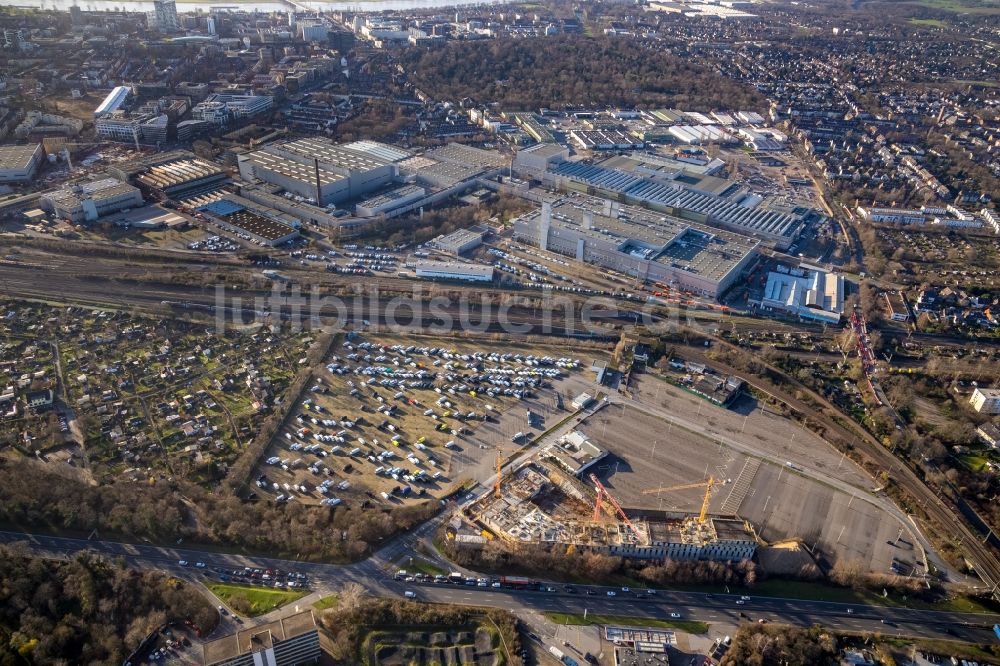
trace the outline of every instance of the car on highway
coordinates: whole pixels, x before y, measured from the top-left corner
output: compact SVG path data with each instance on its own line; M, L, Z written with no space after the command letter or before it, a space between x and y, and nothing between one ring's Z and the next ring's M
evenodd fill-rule
M750 596L743 595L742 597L741 595L741 600L745 601L749 601L750 600Z
M227 611L224 606L220 605L218 607L218 612L222 615L228 615Z
M674 612L670 612L670 617L674 619L679 619L682 617L680 613Z
M616 592L612 590L608 590L607 592L607 596L612 597L616 596Z
M737 600L736 603L738 605L744 605L745 603L745 601L741 599L739 600Z
M853 614L854 613L854 609L850 608L849 608L845 611L849 614Z
M177 563L181 566L187 566L188 564L189 563L185 560L181 560Z
M195 566L198 568L206 568L206 564L203 562L197 562Z
M624 585L621 589L622 592L630 592L630 588L625 586Z
M587 589L586 592L587 595L592 596L596 594L596 591L592 589Z
M404 596L411 599L416 597L416 593L410 590L407 590L404 592Z

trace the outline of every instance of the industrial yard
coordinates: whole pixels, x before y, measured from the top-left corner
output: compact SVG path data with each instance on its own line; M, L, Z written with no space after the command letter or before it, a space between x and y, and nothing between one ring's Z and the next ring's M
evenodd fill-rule
M586 415L570 435L561 437L550 447L542 446L534 459L517 466L504 477L499 499L490 492L470 508L468 515L507 542L565 542L624 556L714 559L740 559L759 545L797 540L828 564L841 559L863 562L871 571L923 570L923 553L909 535L909 527L866 491L873 483L851 461L839 459L825 442L776 415L768 414L744 397L733 409L725 409L646 375L640 384L641 402L611 404ZM806 472L829 466L829 473Z

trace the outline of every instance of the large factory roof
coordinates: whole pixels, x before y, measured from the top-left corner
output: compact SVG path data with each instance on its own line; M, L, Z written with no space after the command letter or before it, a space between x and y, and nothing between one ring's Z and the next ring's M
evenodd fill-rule
M632 206L619 206L617 218L602 214L601 200L586 199L560 200L553 205L552 216L553 227L561 226L604 243L615 244L621 252L645 259L666 264L689 273L704 276L714 280L721 280L749 253L757 247L757 241L738 233L719 230L668 215L661 215ZM593 221L588 230L584 223L584 214L587 210L592 214ZM528 219L541 216L541 211L537 209L521 218Z
M718 189L721 196L701 193L688 188L695 184L682 179L676 182L664 182L622 171L588 164L566 162L554 166L551 171L555 175L620 194L645 204L681 209L708 216L711 222L733 226L745 231L790 240L798 233L802 225L801 218L766 206L758 205L747 205L725 196L733 189L723 181L717 186L713 186L710 191Z
M349 150L370 155L378 159L391 162L398 162L411 156L410 152L400 148L379 142L367 140L362 140L343 145L343 148Z
M476 167L482 170L505 167L510 161L497 151L490 151L455 143L450 143L427 152L426 156L439 162L446 162L471 167Z
M126 100L131 91L130 87L124 86L118 86L111 91L94 111L94 116L101 116L110 113L119 109Z
M136 188L112 178L103 179L74 185L48 193L45 197L60 207L69 209L78 206L83 200L88 199L92 200L96 203L124 194L136 191Z
M0 169L7 170L12 170L27 169L35 155L40 149L40 144L32 144L30 145L8 145L0 146Z
M361 171L373 169L388 165L395 160L378 156L374 150L352 148L347 145L335 145L326 140L311 138L304 138L273 145L253 153L254 157L262 153L285 154L292 158L304 159L310 162L317 159L321 165L325 164L353 171Z
M292 179L315 184L316 178L316 167L291 160L283 156L263 151L258 151L247 156L255 165ZM320 166L318 170L320 185L327 185L343 180L346 176Z
M199 158L178 160L149 167L146 171L137 178L138 182L149 187L162 190L205 178L220 176L224 173L219 167Z

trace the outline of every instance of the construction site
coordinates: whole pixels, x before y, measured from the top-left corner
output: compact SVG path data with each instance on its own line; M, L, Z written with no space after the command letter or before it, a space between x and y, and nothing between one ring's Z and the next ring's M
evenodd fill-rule
M631 517L595 474L585 472L582 479L568 472L551 451L553 446L507 475L501 475L492 492L482 497L469 508L468 514L490 533L513 545L523 543L563 544L587 548L618 556L643 559L704 559L734 561L752 558L757 545L757 538L750 524L736 517L708 516L708 505L715 479L678 488L703 487L704 495L701 510L696 516L673 512L631 511Z
M467 507L465 514L488 539L494 536L514 549L523 544L566 545L628 558L735 561L753 558L760 548L770 552L772 544L797 544L814 559L828 564L843 558L864 563L873 572L893 568L920 569L924 552L918 547L900 547L900 536L908 529L895 513L854 483L866 483L849 461L828 466L815 440L793 428L782 444L775 439L783 423L757 410L740 415L665 385L662 390L642 393L667 409L663 410L637 402L612 404L584 415L572 427L540 443L533 456L519 459L503 470L488 492ZM820 477L807 473L807 466L826 467L829 471ZM773 438L761 439L756 435L767 427ZM771 458L771 448L780 450L781 461Z

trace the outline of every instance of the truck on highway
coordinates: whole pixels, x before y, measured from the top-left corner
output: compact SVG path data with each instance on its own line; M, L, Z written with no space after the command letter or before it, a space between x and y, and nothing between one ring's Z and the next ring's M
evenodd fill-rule
M529 586L533 585L533 581L528 578L516 576L500 576L500 582L503 587L522 589L528 588Z

